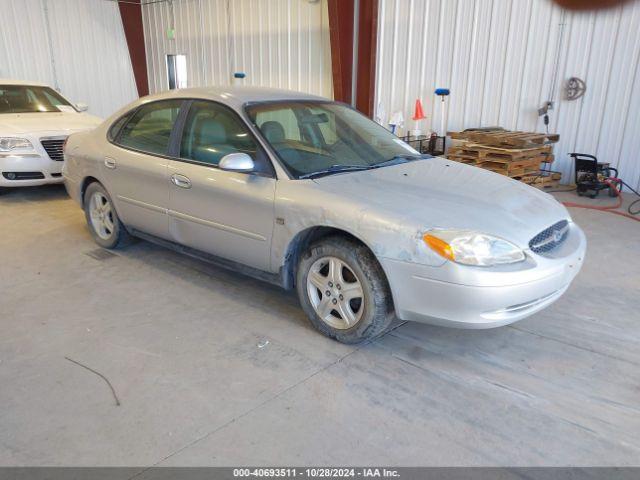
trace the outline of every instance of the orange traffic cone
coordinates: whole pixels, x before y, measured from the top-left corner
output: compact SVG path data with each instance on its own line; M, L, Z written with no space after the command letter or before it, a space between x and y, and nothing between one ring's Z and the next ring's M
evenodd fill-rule
M414 116L412 118L415 122L415 129L410 132L410 136L419 137L422 133L419 127L419 121L425 119L426 117L424 114L422 104L420 99L416 99L415 106Z
M414 115L412 119L416 121L421 120L427 118L424 114L422 104L420 99L417 99L415 103L415 108Z

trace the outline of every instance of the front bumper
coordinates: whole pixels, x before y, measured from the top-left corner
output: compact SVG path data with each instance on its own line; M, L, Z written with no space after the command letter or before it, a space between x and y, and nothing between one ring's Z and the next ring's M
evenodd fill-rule
M33 152L33 154L0 154L0 187L9 187L36 186L54 183L63 183L62 170L64 162L52 160L48 157ZM15 179L6 178L11 176L15 176Z
M490 268L463 266L450 261L439 267L429 266L382 258L381 262L390 283L397 315L400 319L460 328L492 328L512 323L531 315L547 307L562 295L580 270L586 253L586 239L581 229L572 222L567 241L551 256L541 256L527 250L527 260L517 264Z

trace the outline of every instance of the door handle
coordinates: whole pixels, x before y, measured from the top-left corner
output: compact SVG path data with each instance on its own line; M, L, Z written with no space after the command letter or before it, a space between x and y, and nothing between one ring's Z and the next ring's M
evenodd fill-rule
M109 157L105 157L104 160L104 166L110 169L115 169L116 167L116 161L113 159Z
M171 180L176 186L187 189L191 188L192 185L190 179L185 176L178 174L174 174L171 176Z

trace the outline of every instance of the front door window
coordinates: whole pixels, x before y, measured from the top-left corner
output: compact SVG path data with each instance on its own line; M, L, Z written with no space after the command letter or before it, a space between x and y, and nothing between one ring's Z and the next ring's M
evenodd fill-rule
M246 153L254 160L257 172L268 173L270 169L266 156L249 130L234 111L212 102L202 101L195 101L192 105L186 120L180 147L180 158L214 166L217 166L224 156L231 153Z

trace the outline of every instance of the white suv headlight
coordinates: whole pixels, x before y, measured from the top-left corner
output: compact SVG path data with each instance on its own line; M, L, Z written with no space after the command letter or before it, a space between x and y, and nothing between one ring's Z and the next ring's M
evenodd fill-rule
M523 251L513 244L505 240L479 232L464 230L433 229L425 233L423 237L424 242L434 251L445 258L461 264L480 266L489 266L519 262L525 259Z
M32 150L33 146L31 142L27 139L23 138L7 137L0 137L0 151L6 152L16 150Z

